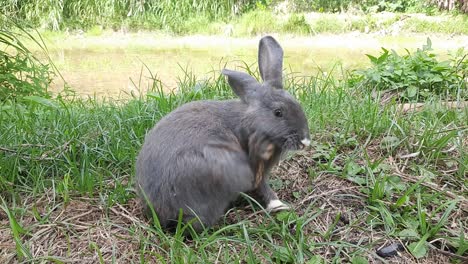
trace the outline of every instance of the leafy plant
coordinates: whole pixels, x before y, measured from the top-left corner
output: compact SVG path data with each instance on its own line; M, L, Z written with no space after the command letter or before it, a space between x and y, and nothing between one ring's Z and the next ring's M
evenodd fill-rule
M292 14L288 19L286 23L284 24L283 29L284 31L302 34L309 34L311 31L310 25L306 22L304 15L302 15Z
M372 64L372 67L364 70L355 71L350 81L352 85L361 85L366 89L397 93L400 101L423 101L435 95L450 99L459 98L464 99L468 98L465 79L467 75L468 67L466 55L463 55L463 49L459 50L455 57L447 61L439 61L436 56L432 51L430 39L428 37L427 44L413 53L407 50L407 54L402 56L392 49L392 51L382 48L383 51L378 58L371 55L367 55Z
M4 46L4 50L0 50L0 102L10 99L15 99L30 95L35 95L43 97L49 97L48 88L51 81L54 75L54 72L51 65L42 63L25 45L23 39L31 40L46 52L41 39L38 39L24 29L18 26L14 23L11 23L16 31L0 28L0 45Z
M255 10L247 13L241 17L236 31L243 34L248 35L254 35L261 34L269 32L275 32L279 28L279 24L276 18L271 12L267 11Z
M358 7L364 11L373 11L377 12L384 11L395 12L418 11L422 11L432 6L431 0L360 0L292 0L297 9L305 11L334 12L338 12L352 8Z
M68 1L50 0L45 2L37 0L27 0L23 1L2 1L0 4L0 12L7 16L17 18L25 23L38 27L46 28L56 30L68 28L66 27L87 29L97 25L106 26L116 24L122 25L129 21L135 24L143 24L148 20L152 21L151 26L166 27L177 30L183 23L186 19L201 15L207 17L211 20L222 19L230 17L235 9L241 12L246 12L244 6L249 6L258 1L249 0L240 2L232 0L223 1L211 0L194 1L188 0L146 1L120 0L106 0L100 1L88 0Z

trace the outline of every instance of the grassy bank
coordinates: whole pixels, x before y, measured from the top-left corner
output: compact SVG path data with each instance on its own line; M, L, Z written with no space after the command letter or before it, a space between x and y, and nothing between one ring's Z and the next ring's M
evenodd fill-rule
M307 36L321 34L339 34L355 32L374 34L379 36L420 33L432 33L464 35L468 34L468 15L442 13L435 16L428 16L424 14L413 13L409 14L403 13L339 13L278 13L268 10L255 10L227 20L211 21L202 17L190 18L175 29L157 27L153 24L133 26L124 24L117 27L111 27L104 25L97 25L76 29L68 28L58 31L51 31L47 29L40 29L47 34L54 35L62 33L74 35L99 36L108 32L128 32L147 31L154 32L164 35L216 35L238 37L249 37L267 33L274 33L299 36Z

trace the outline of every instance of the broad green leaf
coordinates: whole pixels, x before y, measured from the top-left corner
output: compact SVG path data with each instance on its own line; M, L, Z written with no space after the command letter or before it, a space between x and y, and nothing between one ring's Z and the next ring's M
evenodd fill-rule
M374 73L371 75L371 79L376 82L380 82L381 77L379 73Z
M292 257L291 254L286 247L278 246L277 246L274 251L273 256L276 260L278 260L282 263L288 263L292 261Z
M399 145L400 141L401 140L397 137L393 136L385 136L381 141L381 146L386 147L394 148L395 147Z
M409 86L406 91L406 94L408 98L412 98L416 96L418 92L418 88L414 86Z
M364 177L356 176L348 176L347 179L359 185L363 185L366 184L366 179Z
M5 106L0 106L0 111L6 111L11 110L14 108L10 105L3 105Z
M308 264L324 264L325 262L325 261L322 257L318 255L315 255L311 257L307 263Z
M361 256L356 256L352 258L351 261L352 264L367 264L369 263L367 259Z
M298 218L298 217L294 212L290 211L281 211L276 214L276 219L280 221L294 220Z
M383 48L381 49L384 50L384 54L383 52L381 56L380 55L377 62L378 64L382 64L389 56L389 54L388 50L387 50Z
M426 43L426 45L423 45L423 50L431 50L432 46L432 42L428 36Z
M37 96L26 96L22 98L24 99L23 100L38 104L44 106L52 108L58 108L58 107L57 103L52 100L43 97Z
M366 55L370 60L372 63L377 64L377 58L371 55L367 54Z
M404 229L398 233L398 236L401 238L420 238L420 237L417 231L413 229Z
M278 190L282 189L284 185L283 180L279 179L270 179L269 182L273 190Z
M410 243L408 246L408 248L411 253L414 257L418 259L426 256L427 252L427 245L425 240L420 240L422 241Z
M347 164L346 169L347 175L352 176L354 176L363 171L362 167L355 162L353 161L351 161Z

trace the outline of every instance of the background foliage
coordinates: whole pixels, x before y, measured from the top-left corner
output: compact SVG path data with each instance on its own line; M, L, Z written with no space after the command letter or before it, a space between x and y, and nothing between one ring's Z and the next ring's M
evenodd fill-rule
M40 36L37 37L13 23L10 22L9 28L0 28L0 44L4 47L0 52L0 103L7 100L15 100L22 97L35 95L45 97L49 97L48 88L52 79L55 75L52 63L48 64L43 63L26 47L21 39L27 39L38 46L45 53L41 54L48 57L45 47Z
M55 30L76 29L74 28L86 29L98 25L105 27L117 29L121 27L155 29L165 29L175 32L190 31L186 21L200 20L211 21L226 21L250 11L270 9L275 10L282 6L289 12L337 12L351 10L361 10L367 12L389 11L394 12L433 12L437 5L435 1L423 0L329 0L292 0L288 1L270 0L203 0L199 1L189 0L148 0L144 1L130 0L104 0L100 1L88 0L13 0L0 2L0 12L7 17L15 18L24 23L37 27Z
M398 93L398 97L403 101L424 101L433 96L441 96L445 98L468 100L468 93L466 85L466 79L468 75L468 64L467 55L463 48L454 53L449 60L442 61L438 59L432 49L431 39L427 39L427 44L413 53L408 52L404 55L400 55L396 52L382 48L383 51L379 57L367 55L373 65L369 68L361 71L356 71L352 81L362 80L362 86L370 90L374 89L387 92Z

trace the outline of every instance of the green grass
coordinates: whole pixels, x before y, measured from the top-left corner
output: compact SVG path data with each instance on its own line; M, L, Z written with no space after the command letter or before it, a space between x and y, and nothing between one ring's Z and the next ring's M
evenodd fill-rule
M314 143L310 151L288 158L292 173L303 165L308 172L295 178L284 172L273 172L272 183L278 194L296 207L294 212L275 215L255 214L249 209L231 211L217 229L200 234L188 241L181 238L181 232L168 234L146 222L138 210L133 189L134 162L146 131L163 116L179 105L193 100L232 98L232 93L222 77L215 75L196 90L196 77L188 73L180 79L180 91L176 94L164 94L157 79L149 93L125 102L69 98L3 104L0 113L1 178L0 191L4 200L2 207L8 217L14 247L9 252L13 258L20 260L45 260L75 258L79 252L96 261L148 261L157 259L167 263L215 262L230 263L244 261L255 263L262 261L272 262L301 263L323 257L329 261L348 261L359 258L378 259L374 249L387 241L401 239L416 257L425 257L431 241L444 241L449 249L461 255L466 251L466 211L460 205L466 202L466 178L466 123L468 110L444 109L437 100L418 112L403 114L395 104L380 105L378 99L345 86L347 82L327 77L288 78L287 85L304 107L310 122ZM31 249L40 245L40 231L55 237L50 243L68 242L68 254L62 255L50 248L50 253L34 253ZM109 235L111 244L98 235ZM90 226L89 235L80 226ZM42 229L49 225L60 229ZM342 215L351 219L343 223ZM341 207L339 202L345 202L349 205ZM454 197L441 190L449 190ZM417 152L408 158L403 156ZM336 194L328 198L328 192Z
M89 29L96 25L104 26L114 28L118 28L124 25L136 28L144 28L149 26L155 28L164 29L168 28L176 32L178 32L180 26L190 17L201 15L208 16L210 20L217 19L226 18L231 15L231 9L234 4L233 0L223 1L208 0L198 1L191 1L187 0L177 1L172 0L162 1L150 1L144 2L124 0L102 1L97 1L81 0L77 1L60 3L56 1L43 2L35 0L27 0L20 3L16 1L10 1L0 4L0 9L4 15L17 19L24 23L32 25L36 27L47 28L55 30L64 30L67 28L80 28Z
M434 20L436 19L429 20L417 18L416 17L410 18L405 22L404 27L405 30L410 32L431 33L459 34L468 34L468 15L459 15L457 16L442 16L440 20Z
M30 32L21 28L17 27L15 23L11 23L16 30L6 30L0 27L0 55L1 59L0 64L0 102L7 100L13 100L28 95L36 95L44 97L48 97L48 88L55 74L54 70L55 66L48 55L47 49L43 40L37 32ZM38 56L43 55L45 63L41 62ZM33 53L29 47L33 47L39 52ZM27 47L24 43L24 39L28 40L29 45Z
M158 27L156 23L152 23L150 19L142 24L129 22L123 25L131 30L143 29L153 31L173 32L177 35L187 35L195 34L218 35L227 34L227 29L233 28L231 34L238 37L247 36L253 36L266 33L277 33L297 35L307 35L325 33L339 34L357 31L369 33L392 31L394 23L402 23L398 28L398 32L413 33L434 33L457 34L467 34L467 15L461 14L430 16L397 13L387 16L377 13L361 14L309 13L276 14L270 10L253 10L235 17L224 19L212 19L206 16L189 17L175 24Z

